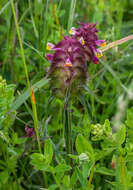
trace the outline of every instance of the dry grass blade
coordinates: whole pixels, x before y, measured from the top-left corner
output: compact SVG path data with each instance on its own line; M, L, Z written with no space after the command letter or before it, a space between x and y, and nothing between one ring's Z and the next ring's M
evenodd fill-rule
M119 40L112 42L108 44L104 47L98 49L101 50L103 52L108 50L109 49L121 44L133 39L133 35L129 35L129 36L123 38Z

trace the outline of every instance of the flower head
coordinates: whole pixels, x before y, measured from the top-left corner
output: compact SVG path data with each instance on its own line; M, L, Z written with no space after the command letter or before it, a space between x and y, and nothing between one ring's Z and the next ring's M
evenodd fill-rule
M34 128L29 128L27 124L25 128L26 134L26 136L31 138L32 137L35 135Z
M64 97L66 94L68 87L70 92L70 93L75 95L76 94L81 92L82 87L86 82L88 78L88 72L87 61L91 61L96 64L100 63L99 62L99 58L103 55L101 51L97 49L97 46L101 46L105 45L105 41L103 40L98 40L96 25L96 24L89 23L85 24L84 23L80 23L80 27L76 29L76 28L72 27L69 33L72 34L72 37L68 36L65 36L64 39L55 45L48 43L47 48L49 50L54 50L54 54L46 54L46 58L50 61L51 64L49 70L48 75L51 80L50 81L53 93L60 96L60 97Z
M74 94L78 91L80 91L81 87L80 85L83 83L86 83L87 77L88 76L87 71L87 66L86 62L84 49L81 43L77 40L68 36L66 36L66 37L56 45L55 45L54 49L55 51L52 58L51 65L49 71L49 76L51 79L51 86L55 94L58 94L63 97L65 96L67 89L67 88L71 86L71 93ZM77 86L76 88L74 87Z

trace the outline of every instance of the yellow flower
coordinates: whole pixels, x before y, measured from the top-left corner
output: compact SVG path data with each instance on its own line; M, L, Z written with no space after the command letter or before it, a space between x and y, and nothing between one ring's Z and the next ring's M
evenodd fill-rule
M79 37L78 40L82 45L85 45L85 41L84 41L83 37Z
M48 50L52 50L54 48L54 44L48 42L46 46L47 51Z
M99 58L103 56L102 52L100 51L96 53L96 57Z
M69 34L74 35L75 35L76 31L74 27L73 27L69 30Z
M106 46L106 42L104 42L100 44L101 47L105 47Z

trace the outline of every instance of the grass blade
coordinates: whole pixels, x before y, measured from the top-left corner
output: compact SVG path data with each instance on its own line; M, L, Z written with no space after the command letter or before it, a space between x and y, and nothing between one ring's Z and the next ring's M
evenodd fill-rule
M18 97L13 104L12 109L13 110L17 110L30 96L29 90L27 89L24 93L19 96ZM49 80L45 78L42 79L38 82L36 83L32 86L34 90L34 93L39 89L43 87L48 84L48 82Z
M130 90L129 91L126 87L117 76L113 69L107 64L106 65L104 61L100 61L103 65L112 75L118 83L128 95L129 97L133 99L133 94Z
M74 14L76 5L76 0L71 0L71 2L69 14L68 25L68 29L67 27L68 31L69 31L72 26L74 18Z

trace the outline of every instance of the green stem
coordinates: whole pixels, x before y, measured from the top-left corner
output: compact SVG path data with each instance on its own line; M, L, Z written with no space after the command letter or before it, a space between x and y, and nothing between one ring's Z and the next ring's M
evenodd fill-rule
M94 165L93 165L91 170L89 179L88 183L88 187L89 189L93 178L94 172Z
M72 136L71 121L71 117L69 108L68 103L65 107L64 112L64 120L65 118L64 125L64 131L65 135L64 133L65 139L66 150L67 154L72 154ZM72 161L69 157L68 159L68 163L71 164L72 164Z
M29 79L28 72L27 68L26 63L24 52L23 46L21 38L20 31L17 18L16 15L14 4L13 0L10 0L13 14L16 27L18 38L20 46L22 59L23 60L24 70L26 76L27 84L29 91L31 99L31 101L33 112L33 117L35 130L37 138L38 146L38 148L41 154L41 148L39 136L38 130L39 126L38 128L38 122L37 115L36 106L32 101L32 92Z
M126 184L125 181L125 165L124 160L119 149L121 148L119 146L118 149L116 153L116 190L119 190L124 189L122 190L127 190Z
M122 155L120 155L119 160L121 167L121 182L123 186L124 190L127 190L126 185L125 181L126 183L125 178L125 163L123 158Z

